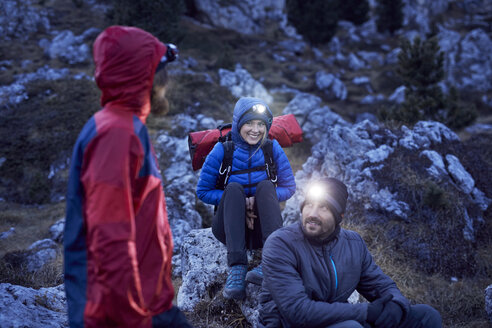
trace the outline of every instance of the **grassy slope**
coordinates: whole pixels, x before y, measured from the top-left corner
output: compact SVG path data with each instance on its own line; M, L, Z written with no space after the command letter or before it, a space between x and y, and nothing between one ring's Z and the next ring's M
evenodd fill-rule
M5 156L4 149L17 152L15 165L3 164L2 170L9 169L8 178L21 173L24 177L19 185L12 181L9 186L20 189L18 194L36 197L46 193L46 169L63 152L69 152L78 132L86 118L98 108L98 92L92 83L83 82L66 85L62 82L48 83L34 83L27 88L33 97L12 111L2 111L1 119L10 124L2 124L0 131L2 143L0 158ZM316 94L313 78L316 70L329 69L320 63L310 62L315 57L310 49L291 62L281 63L274 61L265 49L275 47L280 36L274 30L255 38L244 36L228 31L215 31L202 28L185 21L182 26L186 33L179 45L183 56L191 56L198 61L198 69L209 74L214 80L218 81L217 71L219 67L232 69L237 61L270 89L283 84L304 91ZM383 228L366 227L355 220L347 219L346 226L361 233L384 271L391 275L412 302L432 304L442 312L447 327L483 327L486 323L483 300L483 290L489 284L492 273L490 266L485 265L476 276L451 283L448 276L437 274L429 276L418 271L407 258L393 250L390 243L383 238L384 234ZM26 206L11 202L0 203L0 232L15 226L16 235L0 243L0 258L7 253L23 250L36 240L48 237L48 227L64 214L64 203L49 203L47 199L42 197L37 201L44 206ZM170 116L184 111L191 115L202 113L217 119L230 117L235 100L224 88L204 82L200 78L178 77L169 85L168 96L171 107ZM2 58L15 60L15 67L11 70L0 72L1 84L11 84L14 74L32 71L47 63L36 43L40 38L49 36L39 33L27 44L16 42L2 44ZM52 28L57 30L70 29L78 36L87 28L95 26L102 28L107 24L103 19L86 8L76 9L70 1L57 0L51 3L56 13L51 19ZM219 300L201 306L195 313L189 314L196 327L219 327L232 326L239 327L247 325L235 305ZM36 287L59 284L61 265L60 258L54 266L46 269L37 276L27 278L3 263L0 267L0 282L10 282ZM363 87L349 86L350 99L343 103L325 100L328 105L347 119L353 119L357 113L374 109L358 105L358 101L366 93ZM396 78L387 72L367 70L349 74L345 78L345 83L355 76L367 75L373 78L373 88L387 96L394 88ZM310 146L305 143L286 150L295 172L299 170L309 154ZM276 94L272 108L278 115L289 100L289 96ZM166 119L150 117L149 124L152 131L169 127ZM27 58L32 59L34 67L23 70L20 66L20 61ZM484 260L490 259L491 245L479 251ZM89 65L75 68L90 75L93 67ZM36 96L44 90L50 90L56 97ZM63 63L53 60L48 63L52 67L64 67ZM480 148L480 139L473 144ZM26 53L22 58L17 58L19 53ZM41 181L38 186L31 181ZM294 62L295 68L290 67Z

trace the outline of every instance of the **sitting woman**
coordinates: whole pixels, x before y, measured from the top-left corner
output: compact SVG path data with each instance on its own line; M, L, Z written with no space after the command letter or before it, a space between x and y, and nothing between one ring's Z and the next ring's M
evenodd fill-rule
M260 285L263 277L261 265L247 273L248 258L246 250L262 248L266 238L283 224L279 203L291 197L295 191L295 179L288 159L278 141L266 139L273 120L273 114L266 103L256 98L244 97L239 99L234 108L231 135L233 146L231 170L226 178L225 187L220 186L220 175L228 169L222 167L225 151L225 144L218 142L205 160L197 186L197 195L203 202L217 206L212 225L213 235L227 247L227 260L230 270L223 293L224 297L241 300L245 297L245 280ZM276 172L275 176L270 175L267 157L272 157ZM271 143L271 151L265 151L267 143ZM271 152L270 156L264 152Z

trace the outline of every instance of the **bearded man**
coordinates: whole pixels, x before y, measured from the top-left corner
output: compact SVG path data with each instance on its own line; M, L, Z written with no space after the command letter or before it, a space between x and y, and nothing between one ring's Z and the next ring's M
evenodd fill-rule
M260 297L260 327L359 328L365 327L388 328L415 328L420 327L437 328L442 326L440 314L428 305L411 305L401 293L394 282L376 265L363 240L356 232L343 229L340 226L346 207L348 196L347 188L343 182L333 178L322 178L310 186L301 205L301 221L279 229L270 235L263 248L262 263L264 277ZM371 302L351 304L347 301L355 289Z

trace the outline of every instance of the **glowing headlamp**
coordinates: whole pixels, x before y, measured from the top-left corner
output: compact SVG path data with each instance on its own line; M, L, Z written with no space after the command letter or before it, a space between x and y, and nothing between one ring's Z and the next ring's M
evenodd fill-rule
M266 110L266 106L262 104L256 104L251 107L251 111L261 114L263 114Z
M308 186L306 193L305 199L308 200L322 202L326 201L330 205L334 208L339 215L344 212L340 203L336 200L336 196L332 194L334 190L332 190L325 184L315 182Z
M313 183L313 184L309 186L306 194L306 198L308 199L317 200L321 200L326 198L327 191L325 187L322 185L317 183Z

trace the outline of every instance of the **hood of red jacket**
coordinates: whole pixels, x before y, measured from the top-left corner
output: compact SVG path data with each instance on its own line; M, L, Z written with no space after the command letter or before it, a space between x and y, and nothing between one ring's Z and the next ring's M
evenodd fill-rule
M151 91L156 68L161 58L166 53L167 47L155 37L149 33L136 27L112 26L103 31L94 42L93 53L95 64L95 81L102 92L101 99L101 105L106 108L130 112L138 116L144 124L151 108Z

